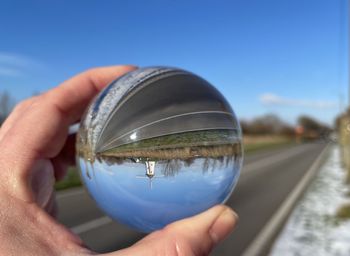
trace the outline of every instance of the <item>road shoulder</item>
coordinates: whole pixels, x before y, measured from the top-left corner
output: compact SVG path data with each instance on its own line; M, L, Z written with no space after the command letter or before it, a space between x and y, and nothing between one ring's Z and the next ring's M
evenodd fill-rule
M252 242L246 249L242 255L245 256L268 255L270 249L275 239L278 235L289 216L295 205L302 195L323 164L325 160L330 148L330 144L328 144L323 150L308 170L304 175L300 181L282 204L258 234Z

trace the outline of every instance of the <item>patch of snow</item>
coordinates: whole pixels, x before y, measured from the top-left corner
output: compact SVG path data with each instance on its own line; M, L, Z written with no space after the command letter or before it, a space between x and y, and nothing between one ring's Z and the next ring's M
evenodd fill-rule
M328 255L346 256L350 256L350 220L341 220L337 219L336 213L339 208L345 204L350 204L350 198L345 196L349 190L349 185L345 185L346 173L342 166L340 152L340 148L334 145L328 158L313 182L311 183L304 196L296 206L272 248L270 256L301 256L305 255L330 256Z

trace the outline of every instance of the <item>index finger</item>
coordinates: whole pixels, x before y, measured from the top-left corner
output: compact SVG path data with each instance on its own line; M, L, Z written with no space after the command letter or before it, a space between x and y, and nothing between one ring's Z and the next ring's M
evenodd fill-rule
M67 122L71 123L79 119L88 104L94 96L113 80L130 71L136 68L133 66L115 66L111 67L96 68L86 71L66 81L54 89L48 92L46 96L51 103L55 105L58 110L64 113L66 118L68 118Z
M120 76L136 68L132 66L113 66L111 67L97 68L86 71L66 81L59 86L38 97L35 102L28 107L23 115L17 120L15 125L7 132L2 141L6 146L6 151L12 155L15 154L31 159L36 158L51 158L57 155L63 146L67 135L69 125L79 120L83 112L93 97L110 82Z

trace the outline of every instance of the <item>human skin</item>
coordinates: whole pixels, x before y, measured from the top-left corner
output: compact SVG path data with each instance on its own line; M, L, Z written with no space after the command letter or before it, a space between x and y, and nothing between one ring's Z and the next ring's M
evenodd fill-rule
M68 136L68 130L70 125L79 121L83 112L92 98L110 82L125 73L134 69L134 66L112 66L88 70L64 82L52 90L24 101L17 105L14 110L0 128L0 255L93 255L98 254L86 248L80 238L54 219L56 210L55 203L55 196L53 187L55 180L61 179L65 174L68 166L74 164L74 136ZM122 250L105 254L110 256L185 255L208 255L212 249L232 231L237 221L237 216L229 207L222 205L218 205L196 216L175 222L158 231L152 233L132 246Z

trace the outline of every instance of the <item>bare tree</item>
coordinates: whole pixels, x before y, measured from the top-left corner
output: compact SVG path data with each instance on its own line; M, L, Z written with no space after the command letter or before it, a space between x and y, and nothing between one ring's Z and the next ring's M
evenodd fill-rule
M263 116L257 117L251 121L246 121L242 120L241 122L241 126L244 133L247 134L265 135L270 134L288 135L292 135L294 134L294 130L292 126L285 122L276 115L272 114L267 114Z
M3 91L5 92L0 92L0 126L9 114L11 111L14 105L14 101L10 95L7 91Z

